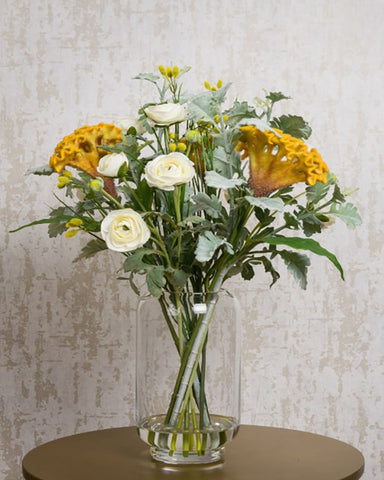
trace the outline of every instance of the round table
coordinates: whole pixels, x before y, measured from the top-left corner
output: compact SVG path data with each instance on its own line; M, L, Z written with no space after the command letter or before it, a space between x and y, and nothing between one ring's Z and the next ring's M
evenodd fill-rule
M196 480L355 480L362 476L364 469L364 458L358 450L343 442L327 437L299 431L261 426L241 426L239 434L226 448L224 461L213 464L203 465L173 466L159 463L151 459L148 446L139 440L135 427L116 428L79 434L58 439L42 445L29 452L23 459L23 476L27 480Z

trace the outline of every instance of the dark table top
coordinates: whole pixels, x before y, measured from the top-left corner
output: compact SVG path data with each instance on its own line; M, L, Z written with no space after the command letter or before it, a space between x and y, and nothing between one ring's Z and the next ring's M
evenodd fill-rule
M151 460L148 446L139 439L135 427L116 428L79 434L58 439L35 448L23 458L23 475L26 480L200 480L336 480L355 480L362 476L364 469L364 458L358 450L343 442L327 437L299 431L269 427L251 426L241 426L238 436L226 446L224 462L206 465L170 466Z

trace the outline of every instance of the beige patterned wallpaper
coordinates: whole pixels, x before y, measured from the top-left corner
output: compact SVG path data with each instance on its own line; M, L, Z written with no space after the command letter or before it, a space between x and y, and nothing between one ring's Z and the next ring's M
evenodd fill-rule
M250 283L233 282L230 286L238 295L243 308L243 422L301 429L339 438L361 449L366 457L366 480L384 478L384 395L383 196L384 28L384 4L382 0L236 0L141 0L69 0L62 2L47 0L1 0L0 53L1 135L0 272L0 477L5 480L21 480L20 463L22 456L35 445L76 432L133 424L134 405L134 295L114 278L120 258L107 252L75 266L71 262L86 239L49 239L44 225L9 235L9 229L47 215L55 179L24 176L26 169L46 162L58 140L78 126L134 113L150 89L131 78L138 72L151 70L159 63L192 64L188 87L194 89L204 80L216 81L218 77L233 81L232 94L251 99L264 89L283 91L294 99L289 107L309 120L314 130L313 141L345 185L360 187L354 198L364 219L364 226L353 233L337 223L321 241L338 255L346 271L345 284L325 260L313 259L309 288L303 293L287 274L271 291L263 273Z

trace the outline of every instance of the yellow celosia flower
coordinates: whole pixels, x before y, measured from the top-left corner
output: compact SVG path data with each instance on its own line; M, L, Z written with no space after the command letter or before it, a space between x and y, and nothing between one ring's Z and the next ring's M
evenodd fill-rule
M49 166L60 174L67 165L83 171L94 177L98 175L96 168L101 157L109 153L96 147L105 144L114 145L122 140L121 129L111 124L100 123L99 125L91 126L83 126L64 138L56 147L53 155L51 156Z
M265 196L277 190L299 182L305 182L310 185L314 185L318 181L326 183L329 170L318 151L313 148L309 150L307 145L301 140L279 130L263 132L254 126L245 126L241 128L242 136L237 146L237 151L244 151L242 158L249 157L250 167L250 186L253 190L256 197Z
M58 188L63 188L69 181L68 177L71 173L63 169L68 166L84 171L92 177L98 177L102 176L96 171L100 158L108 153L106 150L98 148L101 145L106 144L113 145L122 141L121 129L112 124L107 124L101 123L94 126L83 126L64 138L56 147L53 155L51 156L49 164L51 168L60 173L63 171L63 176L59 178ZM116 191L112 178L104 179L105 190L113 196L116 197ZM66 178L66 183L61 179Z

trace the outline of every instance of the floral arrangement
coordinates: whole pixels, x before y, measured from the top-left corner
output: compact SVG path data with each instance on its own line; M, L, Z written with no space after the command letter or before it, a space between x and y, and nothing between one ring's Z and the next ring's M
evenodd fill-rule
M166 313L165 294L169 294L173 305L181 304L184 293L197 292L215 294L231 276L240 275L245 280L252 279L258 265L271 275L272 285L279 277L275 260L281 258L302 288L306 287L310 253L326 257L343 276L343 270L336 257L311 237L319 233L337 217L353 228L361 222L355 206L345 198L352 192L343 192L318 151L305 143L311 133L308 123L298 115L273 116L275 104L290 98L279 92L267 93L264 99L256 99L254 105L238 100L227 106L226 97L230 85L219 80L214 86L205 81L205 91L194 95L184 92L180 79L190 68L159 67L159 74L141 74L134 78L151 82L157 91L159 99L141 106L137 119L119 119L115 123L81 127L63 139L57 146L48 165L29 171L38 175L59 174L58 185L67 199L56 197L61 205L51 210L49 217L21 227L47 223L50 238L62 234L69 238L81 232L92 236L75 261L92 256L106 249L122 253L122 278L127 279L135 292L139 294L138 276L143 275L150 295L157 297ZM167 425L181 427L193 407L190 393L196 386L195 372L199 369L202 346L206 340L210 319L208 311L190 322L186 313L166 322L180 356L180 369L166 419ZM203 411L205 405L194 398L204 422L210 423Z

